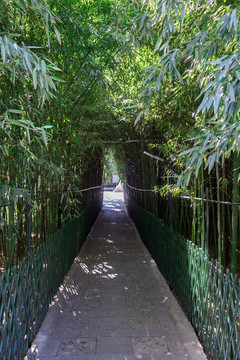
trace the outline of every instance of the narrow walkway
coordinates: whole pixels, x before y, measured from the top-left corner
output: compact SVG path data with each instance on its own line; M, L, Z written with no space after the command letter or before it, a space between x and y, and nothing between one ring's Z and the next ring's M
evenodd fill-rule
M32 346L25 359L30 360L124 360L205 360L205 356L192 328L170 292L151 257L140 240L132 223L127 216L124 207L123 201L117 199L119 193L107 192L104 208L82 249L76 258L72 267L67 275L64 283L59 290L38 334Z

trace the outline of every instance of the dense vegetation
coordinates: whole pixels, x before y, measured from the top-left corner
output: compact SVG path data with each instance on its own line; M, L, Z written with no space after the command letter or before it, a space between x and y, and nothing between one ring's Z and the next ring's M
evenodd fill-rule
M170 188L177 195L190 195L193 201L180 200L169 195L167 208L162 203L154 211L152 202L146 199L149 195L145 194L145 203L151 204L150 208L176 229L203 248L210 251L211 256L218 258L220 264L231 267L232 273L236 272L239 249L237 242L239 234L238 207L225 202L238 203L239 143L239 46L238 40L239 28L239 19L238 4L216 1L172 1L143 2L127 38L129 45L134 46L147 62L143 70L145 74L141 86L141 90L135 102L137 110L135 123L142 140L146 140L143 146L128 145L129 168L128 181L131 185L142 188L151 188L155 185L162 195L167 195ZM204 206L203 198L210 200L209 216L204 215L208 204ZM185 191L178 189L181 185L189 187ZM148 146L150 154L146 152Z
M79 203L83 202L81 196L75 196L79 189L100 184L103 160L106 149L113 148L121 170L124 166L129 185L147 189L154 188L160 193L168 207L164 214L157 210L158 214L186 236L205 248L205 207L202 201L186 200L186 205L180 206L184 200L169 197L169 189L175 194L201 198L208 196L210 200L238 202L240 74L239 65L239 2L204 0L154 0L148 1L78 0L3 0L0 5L0 26L1 58L0 67L1 167L0 204L16 204L1 208L2 234L0 252L9 259L20 257L26 252L26 243L23 239L28 230L27 221L30 203L35 218L41 215L40 223L34 229L36 245L45 239L38 239L45 225L48 233L55 230L54 222L60 223L74 214L70 209L79 210ZM212 255L236 273L238 248L238 206L210 203L210 222L209 249ZM32 199L45 197L55 193L59 194L52 205ZM68 212L63 217L59 209L68 206ZM48 205L49 220L42 218ZM166 216L173 201L173 211L171 216ZM25 225L20 224L24 217Z

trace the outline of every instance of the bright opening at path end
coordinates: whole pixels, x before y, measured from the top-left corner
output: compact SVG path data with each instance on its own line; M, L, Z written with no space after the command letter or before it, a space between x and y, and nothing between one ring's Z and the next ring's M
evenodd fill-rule
M103 198L104 204L109 201L124 201L123 192L114 192L113 190L111 191L104 191L104 195Z

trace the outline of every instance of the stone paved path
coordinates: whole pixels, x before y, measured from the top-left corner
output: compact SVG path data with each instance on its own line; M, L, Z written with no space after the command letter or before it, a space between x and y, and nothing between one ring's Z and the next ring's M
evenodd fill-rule
M25 360L78 360L207 360L192 328L168 288L151 257L140 240L132 223L127 217L122 200L118 200L119 193L105 193L108 199L94 227L66 277L64 283L60 288L48 312L41 328Z

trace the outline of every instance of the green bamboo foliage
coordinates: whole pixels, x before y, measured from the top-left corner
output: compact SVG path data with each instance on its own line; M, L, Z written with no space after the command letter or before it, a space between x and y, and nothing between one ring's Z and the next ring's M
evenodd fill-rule
M68 4L70 11L66 11L66 1L47 4L54 7L54 14L43 0L25 1L3 0L0 4L0 55L1 59L0 70L0 150L1 154L0 191L0 205L7 205L1 209L0 248L0 265L1 271L26 255L29 240L31 251L47 240L51 234L87 207L92 198L88 194L82 195L79 190L85 187L101 185L102 157L102 148L103 142L99 134L108 131L111 135L113 127L108 126L113 117L107 105L104 90L104 75L100 68L113 66L105 49L101 49L101 66L95 56L95 51L88 51L102 42L105 36L110 50L118 45L106 30L106 19L98 19L98 12L85 11L89 4L81 4L77 1ZM82 21L83 12L85 17L92 16L93 21ZM79 113L84 113L83 123L79 125ZM65 20L63 25L58 14ZM81 95L76 101L76 93ZM69 72L69 60L72 66ZM88 93L88 88L92 88L92 92ZM9 206L15 202L16 207ZM98 29L92 27L93 22ZM76 30L77 36L72 35ZM32 223L29 215L30 208ZM82 5L84 11L79 10ZM65 39L63 45L61 38ZM83 37L87 42L82 42Z
M57 187L55 183L50 187L46 186L48 180L43 173L38 177L36 182L32 181L32 191L31 196L25 198L16 192L15 188L11 188L8 198L5 198L5 204L1 209L1 213L0 246L0 264L1 272L5 269L15 264L25 256L28 251L32 251L40 246L39 245L47 241L50 236L55 233L58 228L82 212L96 197L88 193L83 195L80 190L85 187L81 183L81 179L78 179L78 190L76 187L76 179L75 182L75 187ZM84 183L87 188L101 185L101 173L102 169L101 160L97 156L96 159L91 158L91 164L88 168L85 175L87 179L91 177L91 183ZM14 177L14 172L11 175L11 182L17 181Z
M209 253L227 267L232 263L232 272L236 270L237 264L238 210L230 205L220 205L218 201L238 201L236 180L232 167L233 151L238 152L239 111L239 65L237 60L239 49L237 37L240 27L239 5L231 2L211 2L204 0L194 3L185 0L181 2L160 0L156 2L127 2L123 14L122 1L105 0L96 5L93 1L81 2L75 0L68 2L63 0L46 2L41 0L31 1L21 1L3 0L0 4L1 31L0 40L0 81L1 85L0 98L0 205L12 201L17 204L15 208L6 207L1 209L1 223L0 250L3 258L21 258L27 250L29 207L32 207L32 247L36 247L47 240L48 236L68 220L91 200L91 194L80 195L74 192L80 188L100 184L101 178L103 150L110 144L121 142L121 151L126 161L126 178L130 185L143 189L152 189L155 185L159 190L158 195L142 191L136 194L137 201L201 247L205 247L205 204L203 200L179 199L174 195L204 198L206 186L209 188L210 214ZM30 199L30 188L34 191L31 198L46 198L55 192L59 195L40 201ZM187 190L176 190L176 182L188 186ZM145 150L159 160L143 155Z

